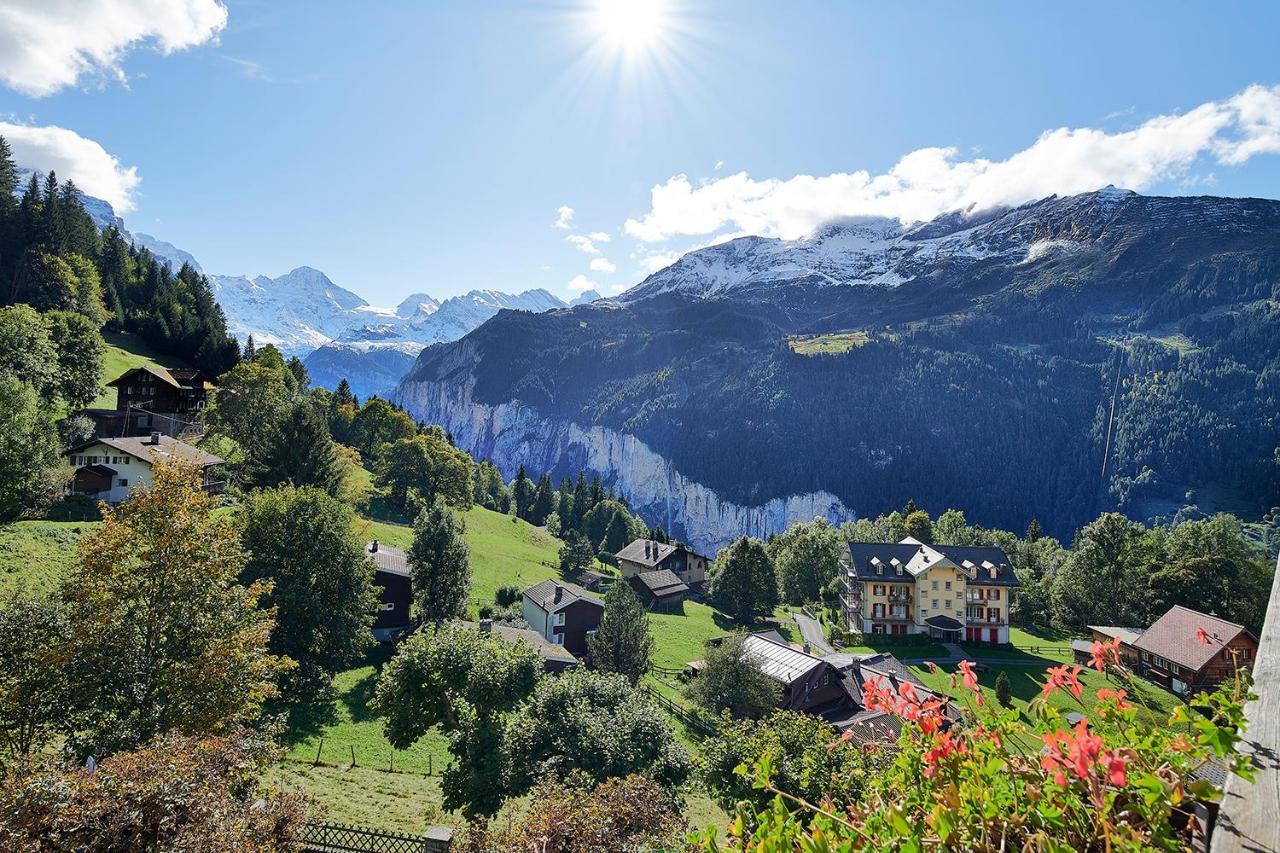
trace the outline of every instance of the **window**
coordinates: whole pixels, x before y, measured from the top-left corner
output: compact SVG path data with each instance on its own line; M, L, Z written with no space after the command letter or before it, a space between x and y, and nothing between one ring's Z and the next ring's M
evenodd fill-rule
M564 634L556 634L551 637L552 642L558 645L564 645Z
M939 583L936 579L932 581L932 587L930 587L934 590L938 590L939 588Z
M945 584L945 589L949 591L952 589L952 581L946 581Z
M939 606L939 600L937 599L933 599L932 602L931 607L936 610Z
M394 602L385 602L380 604L380 610L384 612L395 611L395 606Z
M562 626L565 624L565 613L562 611L555 613L553 625Z
M117 483L118 487L128 487L129 483L128 479L124 478L118 478Z
M996 601L1000 600L1000 589L992 589L990 592L990 600Z
M872 594L877 596L884 595L886 591L886 585L875 584L873 585Z
M881 635L885 634L885 625L881 624L873 624L872 629L873 634Z

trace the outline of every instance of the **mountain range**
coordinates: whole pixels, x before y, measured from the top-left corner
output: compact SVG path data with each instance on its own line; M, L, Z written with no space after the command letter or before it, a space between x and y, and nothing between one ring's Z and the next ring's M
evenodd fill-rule
M503 311L462 339L423 351L392 397L421 419L442 424L463 448L495 462L509 478L519 466L555 477L586 468L615 486L645 518L710 551L742 532L765 536L795 520L821 515L834 521L888 511L913 500L933 512L964 506L972 522L1020 531L1033 519L1061 537L1107 509L1150 520L1223 508L1256 518L1280 496L1280 202L1252 199L1146 197L1110 187L1072 197L1051 197L1014 208L949 214L914 225L867 219L832 223L800 241L746 237L692 252L616 298L535 315Z

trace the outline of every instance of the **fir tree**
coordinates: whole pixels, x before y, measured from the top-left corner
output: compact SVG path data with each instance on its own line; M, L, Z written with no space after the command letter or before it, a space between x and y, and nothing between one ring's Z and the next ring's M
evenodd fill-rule
M535 491L530 520L535 525L540 526L544 524L548 515L556 510L555 500L550 477L545 473L540 477Z
M252 333L247 336L241 355L242 361L248 362L254 360L257 351L255 345Z
M406 558L411 570L415 617L422 621L440 622L465 615L471 578L468 546L462 537L463 524L441 498L437 497L431 505L420 513L413 526L413 541Z
M995 683L995 690L997 701L1001 706L1006 708L1010 707L1012 700L1012 693L1010 680L1005 670L1001 670L997 676Z
M357 406L358 404L349 384L347 379L343 377L338 384L334 392L333 401L334 408L340 407L344 405L348 405Z
M631 587L624 579L615 580L605 597L603 615L594 635L589 636L588 641L593 669L624 675L634 686L650 669L653 643L647 614Z
M326 423L309 400L299 400L292 405L280 426L267 427L265 438L256 449L250 464L251 480L257 486L270 487L288 483L298 486L312 486L334 497L339 493L345 478L345 468L328 431Z
M579 470L574 486L572 504L571 522L567 525L572 530L582 531L584 517L589 509L588 503L589 499L586 479L583 472Z
M529 520L535 496L535 488L528 478L523 465L518 468L516 476L511 485L510 490L516 516L525 520Z
M1037 519L1033 518L1028 525L1025 537L1025 541L1029 544L1035 543L1042 536L1042 529Z

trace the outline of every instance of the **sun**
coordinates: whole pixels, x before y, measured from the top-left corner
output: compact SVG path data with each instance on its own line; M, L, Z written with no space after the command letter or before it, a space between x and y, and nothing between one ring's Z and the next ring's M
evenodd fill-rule
M625 52L638 52L656 49L662 43L668 23L665 3L660 0L596 0L593 11L593 23L600 37L616 49Z

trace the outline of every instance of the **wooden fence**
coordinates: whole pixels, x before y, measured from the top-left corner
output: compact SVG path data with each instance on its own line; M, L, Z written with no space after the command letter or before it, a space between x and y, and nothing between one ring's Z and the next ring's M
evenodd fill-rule
M648 686L644 686L643 689L645 693L657 702L666 710L687 725L705 735L709 736L718 734L718 727L709 719L687 709L667 698Z
M296 840L298 847L306 853L447 853L451 846L453 831L445 827L433 827L422 835L413 835L338 823L308 822L303 827Z

